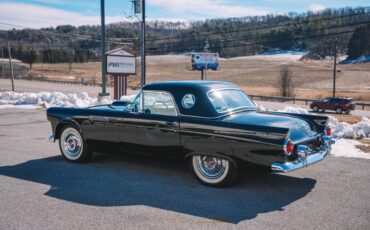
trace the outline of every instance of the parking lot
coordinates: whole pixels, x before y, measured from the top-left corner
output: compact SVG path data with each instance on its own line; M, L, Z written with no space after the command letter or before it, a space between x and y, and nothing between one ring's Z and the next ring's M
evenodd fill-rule
M0 229L104 229L227 229L231 228L254 229L368 229L370 225L370 160L329 156L323 162L289 174L272 174L259 167L243 166L238 184L229 188L211 188L200 185L183 163L129 156L122 154L96 154L89 164L74 164L65 162L60 155L58 145L46 141L51 132L43 109L35 110L7 109L0 112Z

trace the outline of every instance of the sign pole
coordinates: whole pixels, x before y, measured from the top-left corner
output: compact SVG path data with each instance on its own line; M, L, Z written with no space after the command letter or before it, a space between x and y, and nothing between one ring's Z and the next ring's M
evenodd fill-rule
M205 49L204 47L205 55L205 70L204 79L202 80L207 80L207 76L208 60L208 50L209 46L208 37L206 40Z
M4 57L4 48L2 48L2 75L3 79L5 76L5 72Z
M114 80L114 99L116 100L120 100L121 96L127 95L127 79L128 75L119 75L115 74L114 76L113 74Z
M12 89L13 93L15 91L14 84L14 78L13 67L12 62L11 49L9 41L8 43L8 52L10 67L11 71L11 75Z
M333 97L335 97L336 93L336 74L337 58L337 40L335 40L334 47L335 45L334 50L334 61L333 76Z
M109 95L106 91L106 54L105 56L106 50L105 52L106 48L105 31L105 5L104 0L101 0L101 49L102 67L102 93L99 94L99 96L109 96Z
M146 83L146 61L145 44L145 31L146 33L145 22L146 18L145 11L145 0L142 0L142 14L141 33L141 87L143 87Z

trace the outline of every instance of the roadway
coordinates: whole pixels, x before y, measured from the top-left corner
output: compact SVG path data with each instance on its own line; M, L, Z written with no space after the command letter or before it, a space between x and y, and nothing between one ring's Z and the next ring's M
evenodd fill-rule
M0 111L0 229L164 229L358 229L368 229L370 222L369 214L370 206L370 160L329 156L322 162L289 174L272 174L258 167L244 166L240 174L240 179L235 186L228 188L210 188L199 184L183 163L130 156L123 154L95 154L91 162L84 164L75 164L64 161L60 155L57 143L50 143L46 140L51 131L43 109L30 110L14 109L5 109Z

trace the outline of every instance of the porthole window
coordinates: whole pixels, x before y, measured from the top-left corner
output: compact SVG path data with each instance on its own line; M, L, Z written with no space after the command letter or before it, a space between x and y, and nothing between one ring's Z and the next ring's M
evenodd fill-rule
M192 94L186 94L182 99L182 106L187 109L189 109L193 107L195 103L196 100L194 95Z

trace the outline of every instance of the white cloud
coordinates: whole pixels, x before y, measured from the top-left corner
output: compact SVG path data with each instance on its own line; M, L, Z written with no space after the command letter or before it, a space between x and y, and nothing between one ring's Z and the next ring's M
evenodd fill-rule
M72 12L57 9L48 7L37 6L29 4L13 3L0 3L0 13L1 17L0 22L7 23L24 27L33 28L49 27L51 26L64 25L68 24L77 26L82 25L96 25L100 24L100 16L88 16ZM106 24L125 20L123 16L122 17L114 16L106 16Z
M313 12L319 12L327 8L323 5L321 4L312 4L309 6L309 10Z
M225 1L217 0L188 0L184 1L176 0L148 0L148 3L154 6L159 6L164 8L170 11L175 12L181 14L186 14L193 13L198 14L204 16L204 18L209 17L223 17L221 18L230 17L253 16L256 15L264 15L270 13L269 11L264 9L258 8L249 7L225 4Z

